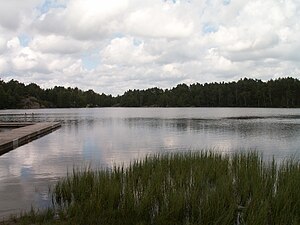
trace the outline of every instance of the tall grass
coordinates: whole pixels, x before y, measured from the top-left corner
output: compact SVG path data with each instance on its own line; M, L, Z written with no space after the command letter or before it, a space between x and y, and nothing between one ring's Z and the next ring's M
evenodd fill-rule
M54 191L53 199L56 207L61 213L62 218L66 218L72 224L186 224L300 224L300 169L299 162L287 161L278 167L274 160L266 164L256 152L236 154L232 156L211 152L190 152L151 156L139 161L135 161L126 168L117 166L112 169L96 171L87 170L83 171L75 170L72 175L61 180L57 185Z
M212 224L233 225L246 224L279 225L300 224L300 166L298 161L288 160L278 165L274 161L264 162L262 158L257 152L239 153L232 155L222 155L218 153L204 151L197 152L166 154L159 154L135 161L126 167L116 166L111 169L93 171L89 169L81 170L74 170L72 174L60 180L53 191L54 211L47 216L56 214L59 220L53 221L57 224L113 224L136 225L161 224L165 225L184 224Z

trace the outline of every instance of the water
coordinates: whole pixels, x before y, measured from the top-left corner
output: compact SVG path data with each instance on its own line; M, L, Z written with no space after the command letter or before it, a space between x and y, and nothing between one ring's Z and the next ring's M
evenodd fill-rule
M16 149L0 157L0 217L28 209L32 206L42 208L48 206L51 201L49 194L49 189L60 177L64 176L74 167L80 167L89 165L93 168L106 167L116 164L127 163L151 153L209 149L226 153L230 152L256 150L260 152L267 158L274 156L276 160L280 161L286 158L293 157L300 158L300 109L222 108L102 108L98 109L51 109L29 110L8 110L0 111L0 121L62 121L62 128L50 134Z

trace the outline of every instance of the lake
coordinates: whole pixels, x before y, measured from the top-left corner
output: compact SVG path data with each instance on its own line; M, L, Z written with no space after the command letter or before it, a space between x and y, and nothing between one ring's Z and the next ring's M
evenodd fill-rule
M10 152L0 156L0 217L28 209L32 206L42 208L48 206L51 201L49 194L49 188L61 177L72 171L73 167L80 167L89 166L93 168L109 167L115 164L127 164L131 161L155 153L161 153L181 151L195 151L204 149L226 153L231 153L241 151L257 150L267 159L275 158L278 162L291 157L299 159L300 149L300 109L233 108L92 108L82 109L50 109L28 110L0 110L0 121L32 121L36 122L45 121L61 121L62 127L52 133L18 148Z

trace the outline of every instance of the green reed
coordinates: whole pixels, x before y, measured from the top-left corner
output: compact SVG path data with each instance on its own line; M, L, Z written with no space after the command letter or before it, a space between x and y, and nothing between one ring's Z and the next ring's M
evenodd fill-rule
M298 161L288 160L278 165L273 161L265 162L257 152L239 153L228 155L206 151L166 154L158 154L134 161L128 167L116 166L111 169L92 171L91 169L75 170L69 175L58 182L53 191L54 210L51 212L60 218L54 223L67 224L137 224L141 225L152 224L206 224L236 225L241 224L300 224L300 165Z

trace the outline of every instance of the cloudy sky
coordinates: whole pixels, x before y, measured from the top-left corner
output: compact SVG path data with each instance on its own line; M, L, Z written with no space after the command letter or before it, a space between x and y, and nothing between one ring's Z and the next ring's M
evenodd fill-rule
M34 82L45 88L58 85L78 87L84 90L93 89L98 92L115 95L134 88L143 89L155 86L169 88L181 83L232 81L245 77L250 77L265 80L285 76L300 77L300 0L294 0L0 0L0 78L7 81L13 78L25 83Z

